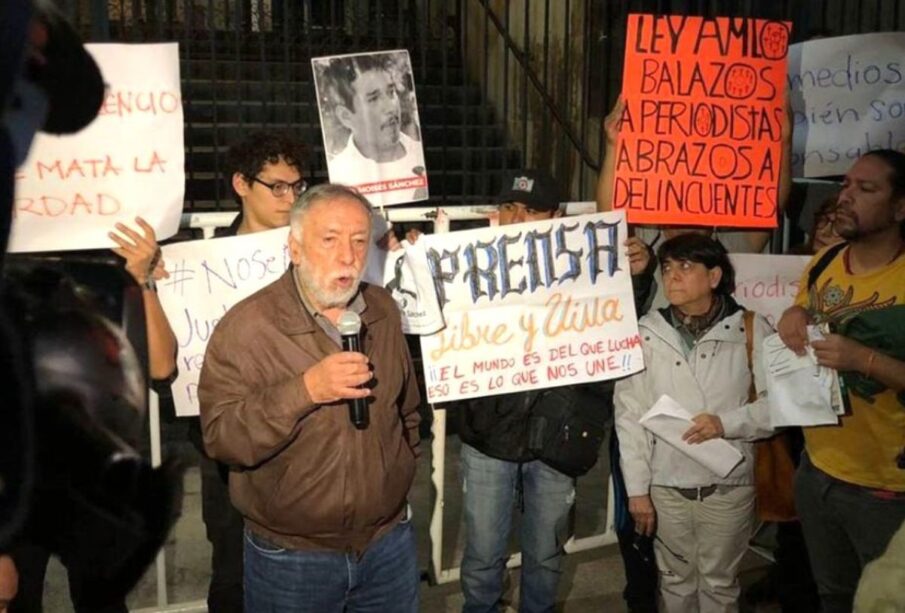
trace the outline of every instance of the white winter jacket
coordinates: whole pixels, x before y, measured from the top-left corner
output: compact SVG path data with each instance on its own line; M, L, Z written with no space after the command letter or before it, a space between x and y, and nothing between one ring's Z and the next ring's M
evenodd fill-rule
M750 381L744 325L743 310L739 310L718 322L696 343L686 358L681 337L657 310L638 320L646 369L617 383L615 389L616 426L623 473L628 496L648 495L651 485L686 488L703 487L715 484L753 485L753 447L750 441L770 435L765 375L761 366L760 351L763 339L773 332L768 322L760 315L754 316L754 336L753 366L757 401L748 403ZM724 438L743 453L745 459L725 478L720 477L663 441L659 441L639 424L638 420L663 394L667 394L694 415L704 412L719 415L725 431Z

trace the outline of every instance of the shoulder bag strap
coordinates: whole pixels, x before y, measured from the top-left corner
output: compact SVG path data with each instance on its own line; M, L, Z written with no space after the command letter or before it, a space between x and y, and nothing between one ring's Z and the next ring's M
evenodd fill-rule
M749 403L756 401L756 390L754 378L753 363L753 342L754 312L749 310L745 310L743 316L744 325L746 337L746 346L748 370L751 375L751 380L749 388L748 397Z

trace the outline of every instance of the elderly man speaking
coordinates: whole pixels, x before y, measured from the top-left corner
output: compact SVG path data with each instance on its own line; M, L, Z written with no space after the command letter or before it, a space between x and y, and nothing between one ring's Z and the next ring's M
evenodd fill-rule
M323 184L305 192L294 204L290 216L290 269L278 280L233 307L216 328L207 349L199 387L204 442L209 455L231 466L229 485L232 502L245 518L245 610L250 611L362 611L413 612L418 610L418 574L413 532L405 499L413 479L417 449L420 399L397 307L386 290L360 282L370 243L370 203L351 188ZM360 351L343 351L339 326L360 316ZM348 405L360 398L366 402L367 423L352 423Z

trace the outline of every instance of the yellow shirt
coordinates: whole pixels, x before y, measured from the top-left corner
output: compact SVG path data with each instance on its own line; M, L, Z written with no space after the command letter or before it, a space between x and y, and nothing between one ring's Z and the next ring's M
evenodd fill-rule
M813 465L837 479L867 487L905 492L905 471L896 466L896 458L905 446L905 408L897 401L895 392L888 389L873 398L873 403L853 394L848 394L852 412L841 417L839 425L804 428L806 448ZM807 308L818 321L842 322L867 309L883 308L897 304L905 304L905 254L883 268L864 274L854 275L847 271L846 260L847 246L836 256L819 276L809 292L807 285L808 272L823 252L813 258L806 269L800 283L796 304Z

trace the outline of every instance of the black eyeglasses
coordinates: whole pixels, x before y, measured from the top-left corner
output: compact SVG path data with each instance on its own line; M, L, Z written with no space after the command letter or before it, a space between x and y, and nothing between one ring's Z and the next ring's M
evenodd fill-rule
M269 188L274 197L280 198L287 194L291 189L294 194L297 197L306 191L308 186L304 180L300 180L292 184L281 181L277 181L273 183L268 183L262 180L257 177L253 177L252 181L259 183Z

